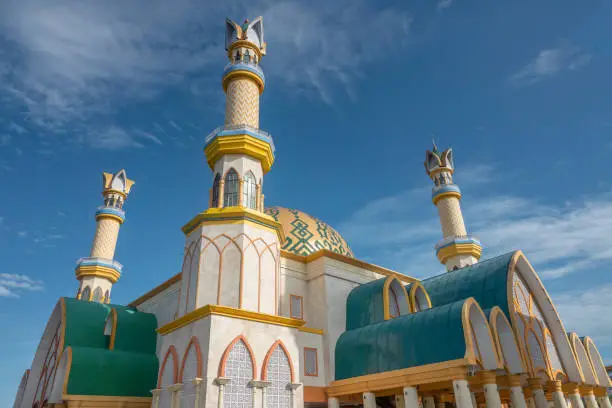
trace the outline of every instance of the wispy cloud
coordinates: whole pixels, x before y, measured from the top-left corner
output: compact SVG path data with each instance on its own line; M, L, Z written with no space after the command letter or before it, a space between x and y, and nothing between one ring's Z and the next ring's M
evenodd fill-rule
M41 281L33 279L25 275L19 274L0 273L0 297L9 297L18 298L22 292L29 291L35 291L43 289L43 285Z
M576 70L590 62L591 56L583 51L578 47L567 42L563 42L557 47L543 50L524 67L514 74L509 79L510 83L517 85L530 85L565 71L569 71Z
M22 126L14 122L12 122L8 125L8 129L15 132L19 134L27 133L27 130Z
M436 6L437 10L440 11L441 11L448 8L453 4L453 0L439 0Z
M107 128L93 131L87 136L90 146L97 149L114 150L129 148L140 148L144 147L143 141L152 142L158 145L163 145L162 141L153 134L139 130L135 130L129 131L114 125Z
M484 256L489 257L512 250L522 249L537 268L544 278L553 279L608 264L612 261L612 236L608 233L612 228L612 201L605 196L587 197L582 203L559 205L544 205L535 198L510 195L502 196L491 196L484 193L476 201L464 206L464 214L468 230L481 239L485 248ZM338 228L353 246L353 250L381 263L389 264L403 272L420 277L436 274L442 270L434 254L433 245L442 238L436 210L428 199L429 186L403 192L397 195L374 200L356 211Z

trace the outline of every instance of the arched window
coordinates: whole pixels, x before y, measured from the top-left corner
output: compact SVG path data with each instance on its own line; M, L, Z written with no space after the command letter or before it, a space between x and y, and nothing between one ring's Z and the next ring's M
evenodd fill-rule
M104 298L104 303L106 304L110 303L110 292L108 289L105 293Z
M225 362L225 373L224 377L230 380L228 384L224 386L223 397L223 404L224 408L252 408L253 390L249 385L250 381L253 380L253 364L250 353L244 341L240 338L232 347Z
M89 286L86 286L83 290L81 295L81 299L86 300L90 300L91 292L91 290Z
M230 169L225 177L224 190L224 199L223 206L225 207L238 206L238 190L239 178L237 173L234 169Z
M291 374L291 368L288 356L280 344L277 344L269 357L266 369L266 380L272 384L267 388L266 401L266 408L289 408L291 404L291 396L290 385L292 381Z
M403 286L395 277L388 277L385 283L385 292L383 296L386 303L385 308L388 304L388 317L386 314L385 319L391 318L395 318L400 316L409 314L410 312L407 294ZM384 313L387 313L386 309Z
M99 287L98 287L94 290L93 295L93 301L99 303L102 301L103 295L102 289Z
M167 388L176 382L178 361L176 356L176 352L173 346L170 346L167 352L161 367L161 371L158 386L161 390L159 400L159 408L171 408L172 398L172 391Z
M197 339L194 338L189 344L187 351L183 359L181 372L183 388L182 395L182 407L193 407L195 404L196 388L193 382L194 379L200 377L199 370L199 366L201 357L199 355L199 347L197 344Z
M399 317L400 315L398 297L394 288L392 286L389 288L390 296L390 300L389 298L390 306L390 314L391 318Z
M256 209L256 181L253 173L249 171L246 175L244 179L243 188L243 206L252 209Z
M218 207L219 203L219 188L221 177L219 173L218 172L215 176L213 183L212 194L212 200L211 207L215 208Z

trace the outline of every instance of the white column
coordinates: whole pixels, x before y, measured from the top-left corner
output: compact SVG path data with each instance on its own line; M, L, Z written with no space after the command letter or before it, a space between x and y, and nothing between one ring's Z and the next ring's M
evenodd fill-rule
M512 375L508 377L508 384L510 388L510 393L512 408L527 408L525 397L522 388L521 383L521 379L520 375Z
M453 380L453 387L455 399L456 407L459 408L472 408L473 404L472 399L472 395L470 391L469 386L467 381L463 379Z
M554 408L568 408L566 403L565 396L562 389L562 385L561 381L551 381L549 384L552 390L552 396Z
M199 404L201 392L201 386L203 379L201 378L197 378L197 377L192 380L193 386L194 384L195 393L194 408L199 408ZM184 407L187 408L191 408L189 407Z
M182 395L183 384L179 383L167 387L170 392L171 390L171 407L169 408L178 408L182 405L180 403Z
M424 397L424 407L422 408L436 408L434 398L433 396L426 396L428 397Z
M290 392L291 390L290 398L291 396L290 407L292 408L296 408L295 405L295 393L297 390L302 384L300 383L291 383L290 386ZM302 402L302 406L303 408L303 404Z
M223 408L223 402L224 386L230 382L229 378L218 377L215 381L217 383L219 391L218 396L217 408Z
M493 372L483 372L482 374L485 399L487 408L501 408L501 401L496 382L496 374Z
M417 390L415 387L403 387L403 395L402 397L404 405L403 406L405 408L419 408L419 402ZM401 408L401 406L396 405L396 408Z
M328 408L340 408L340 403L338 398L334 397L330 397L329 399L328 397Z
M371 392L364 392L362 396L363 402L363 408L376 408L375 394Z
M471 394L472 404L474 408L478 408L478 404L477 400L476 395L474 392L471 392Z
M151 389L152 397L152 408L158 408L159 406L159 401L161 390L162 389L153 389L152 391Z
M584 400L586 404L586 408L599 408L599 407L596 400L592 390L588 390L585 394L584 396Z
M538 378L529 378L528 383L531 389L532 389L532 393L536 408L548 408L548 402L545 395L544 391L542 387L541 380Z
M607 396L602 396L597 398L600 408L612 408L612 405L608 396L606 395Z

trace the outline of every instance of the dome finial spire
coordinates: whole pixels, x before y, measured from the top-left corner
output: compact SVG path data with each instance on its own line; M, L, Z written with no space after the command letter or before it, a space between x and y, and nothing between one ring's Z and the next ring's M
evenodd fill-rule
M432 141L433 149L433 153L437 153L439 152L435 142L435 135L432 134Z

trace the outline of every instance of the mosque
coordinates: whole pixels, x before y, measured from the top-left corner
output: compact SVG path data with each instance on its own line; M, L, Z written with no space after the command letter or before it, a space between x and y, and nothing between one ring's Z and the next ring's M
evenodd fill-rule
M204 152L212 173L208 207L181 227L186 239L182 271L125 306L112 303L112 291L123 270L114 257L119 230L125 219L124 204L134 184L124 171L103 174L103 204L95 213L97 227L90 255L77 261L75 272L79 285L74 298L60 298L50 316L30 368L24 372L13 408L300 408L305 407L422 408L612 408L605 392L612 385L597 347L588 335L567 332L543 283L521 250L481 261L481 243L467 232L460 207L461 191L452 179L455 169L452 149L426 151L425 169L432 182L432 201L438 210L443 235L434 252L448 272L422 280L356 259L345 239L328 224L299 210L264 206L263 178L275 161L275 148L271 135L259 128L259 103L266 81L259 61L266 55L262 17L241 24L226 20L226 46L228 61L221 81L226 94L225 124L205 137Z

